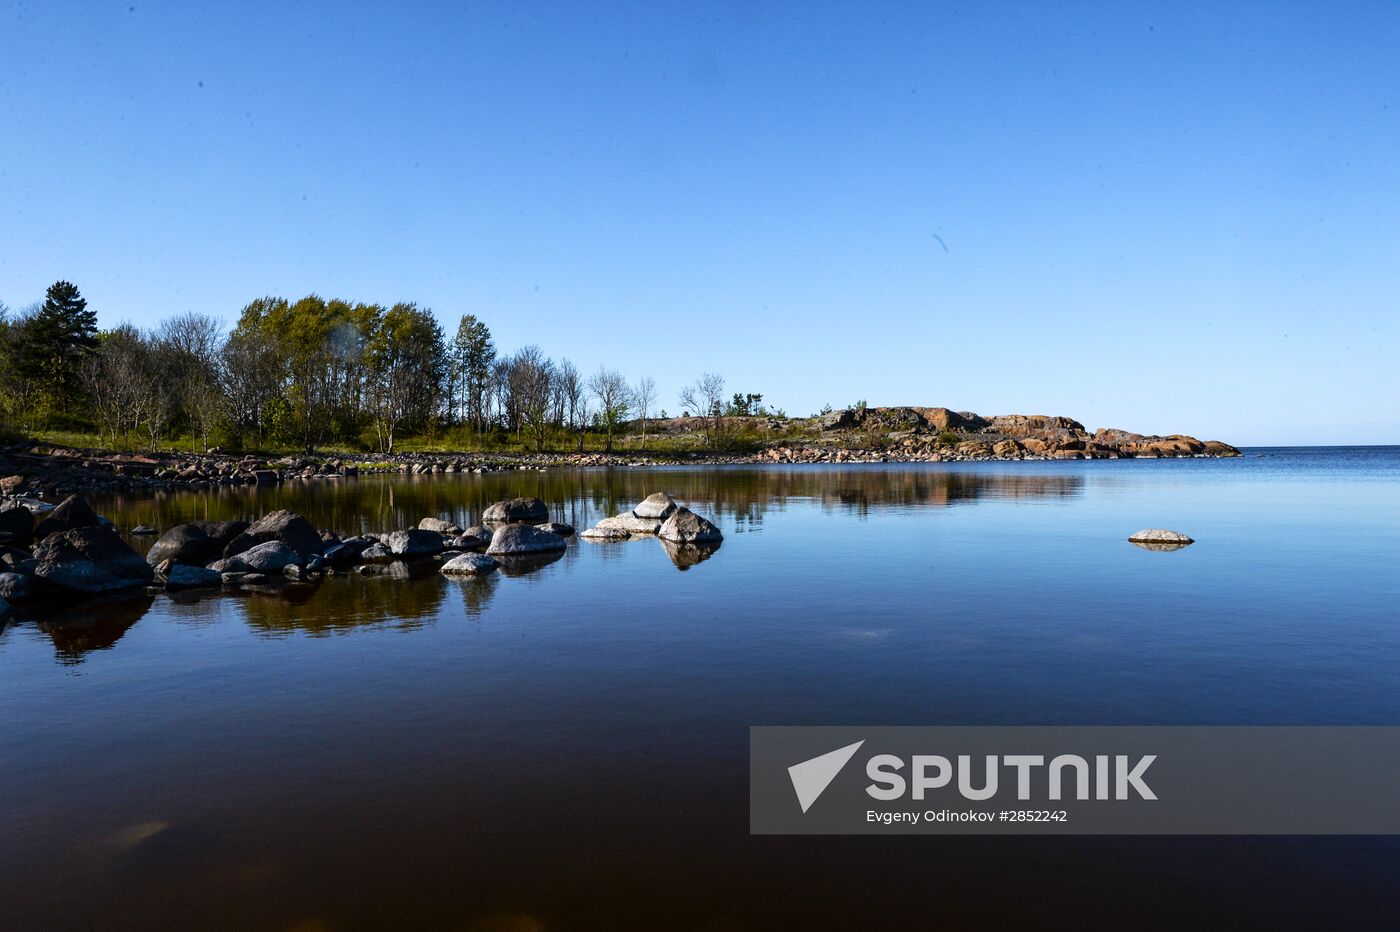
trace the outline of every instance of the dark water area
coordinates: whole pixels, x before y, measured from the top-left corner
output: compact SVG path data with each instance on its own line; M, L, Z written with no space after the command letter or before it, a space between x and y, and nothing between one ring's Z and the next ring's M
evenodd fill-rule
M409 527L430 514L470 524L496 499L534 494L579 529L665 489L722 527L725 543L703 561L678 560L656 540L571 544L561 558L520 575L449 581L429 562L386 577L343 576L263 593L102 600L11 623L0 636L0 928L511 929L868 929L1029 924L1083 928L1238 924L1395 926L1400 920L1400 840L1393 838L1203 838L749 837L747 731L752 724L1400 724L1400 448L1251 449L1245 459L568 471L324 481L94 501L119 527L247 516L287 507L343 534ZM1146 552L1125 539L1141 527L1178 528L1198 542L1176 553Z

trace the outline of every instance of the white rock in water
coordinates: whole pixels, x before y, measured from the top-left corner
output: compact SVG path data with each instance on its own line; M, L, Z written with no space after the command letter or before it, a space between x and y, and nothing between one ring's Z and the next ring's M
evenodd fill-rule
M1128 540L1135 543L1156 543L1185 545L1194 543L1193 539L1178 531L1163 529L1143 529L1131 535Z
M497 561L488 556L472 553L468 553L456 557L444 563L440 570L443 575L483 575L496 569L500 565Z
M645 499L632 511L637 518L652 519L664 519L668 517L676 510L677 506L673 499L665 493L659 492L650 495Z

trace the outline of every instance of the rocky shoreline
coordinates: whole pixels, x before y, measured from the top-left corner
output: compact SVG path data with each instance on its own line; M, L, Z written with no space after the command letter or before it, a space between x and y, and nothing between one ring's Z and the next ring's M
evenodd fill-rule
M426 566L450 577L477 577L496 571L518 576L559 560L575 533L570 525L551 521L547 504L538 498L518 498L495 503L484 511L481 524L464 529L441 517L424 517L416 527L342 538L332 530L316 528L306 517L282 509L251 521L194 521L167 528L143 557L126 542L110 520L97 514L81 496L71 495L55 506L38 499L21 497L0 500L0 626L19 607L30 613L96 596L200 590L255 590L294 584L314 584L327 577L348 573L412 577ZM710 557L720 546L723 536L714 524L660 492L651 494L633 510L602 521L579 536L586 541L605 542L647 537L658 539L677 568L686 569Z
M1187 435L1145 435L1114 429L1086 430L1081 423L1065 417L1013 415L990 418L938 408L903 407L845 410L798 422L756 418L734 419L754 437L782 427L787 433L782 439L758 442L752 452L726 453L695 449L666 453L418 453L291 456L286 457L168 452L146 454L114 453L43 444L25 444L0 450L0 493L56 496L235 485L272 485L286 482L352 478L364 473L423 474L488 473L559 468L640 468L668 465L726 465L916 463L1240 456L1239 449L1219 441L1202 441ZM674 418L650 424L658 436L672 440L693 438L699 428L696 418Z

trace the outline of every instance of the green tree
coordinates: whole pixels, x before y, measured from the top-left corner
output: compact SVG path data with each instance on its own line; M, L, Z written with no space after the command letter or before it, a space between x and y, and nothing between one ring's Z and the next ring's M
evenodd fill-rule
M487 427L487 402L490 392L492 374L496 353L488 326L471 314L461 316L452 351L452 364L456 374L456 382L461 388L465 418L478 433Z
M72 283L60 280L48 288L45 300L19 327L14 352L14 363L19 377L27 382L41 397L32 400L41 407L64 411L80 410L82 381L81 370L83 360L96 350L98 343L95 311L89 309L86 301Z
M412 303L401 303L393 306L378 319L367 340L366 355L370 376L369 396L381 452L392 453L397 436L404 430L420 429L430 423L437 408L448 362L442 331L431 311L418 308Z

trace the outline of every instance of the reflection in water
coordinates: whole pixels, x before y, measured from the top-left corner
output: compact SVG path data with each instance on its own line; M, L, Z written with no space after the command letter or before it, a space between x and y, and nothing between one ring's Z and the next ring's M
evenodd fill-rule
M89 651L109 649L147 612L154 598L145 592L125 597L106 596L98 603L77 604L46 616L39 627L53 642L59 661L65 664L81 664Z
M708 467L637 470L586 469L475 474L366 476L349 480L290 481L277 486L234 486L160 492L150 499L124 495L92 501L122 529L145 523L163 530L185 521L249 519L280 508L306 515L315 525L345 535L415 527L424 516L443 516L465 527L480 523L483 510L496 501L517 496L537 496L549 504L551 517L581 527L629 509L651 492L665 491L721 521L728 520L734 533L760 529L767 511L785 509L790 500L817 504L823 511L862 515L883 507L943 507L982 500L1072 497L1084 493L1084 477L1074 473L979 472L914 466L795 468ZM275 637L296 631L323 634L382 624L411 630L435 618L450 584L460 589L469 615L483 613L497 589L495 580L447 581L440 576L438 560L392 561L369 576L339 576L319 584L275 581L212 598L233 598L251 628ZM149 595L115 601L96 600L41 619L63 662L78 663L87 651L110 647L153 604ZM530 576L561 560L572 563L580 557L578 543L560 553L499 558L504 577ZM670 560L681 571L712 557L719 548L661 542ZM619 542L588 542L589 557L616 560L627 546L646 545L649 537ZM181 603L194 604L209 594L193 593L178 597ZM139 552L150 547L148 538L128 539ZM190 618L208 617L194 609Z
M163 529L186 521L250 519L280 508L304 514L316 525L346 535L415 527L424 516L444 517L464 527L479 524L486 506L514 496L538 496L550 506L551 517L583 529L600 518L628 511L650 492L667 491L683 503L701 504L711 517L732 519L739 527L760 525L767 510L784 508L790 498L818 502L825 510L859 513L886 506L946 506L986 499L1068 498L1084 493L1084 476L1074 473L983 472L911 466L827 468L811 467L776 468L720 467L637 470L586 469L473 474L365 476L346 480L293 480L277 486L226 486L155 493L155 498L124 496L92 500L95 507L125 529L143 523ZM138 550L150 546L137 540Z
M1183 549L1191 545L1190 543L1177 541L1145 541L1131 540L1131 544L1144 550L1160 552L1171 552Z
M436 574L437 562L425 561L430 577L417 580L397 579L388 574L364 577L354 574L336 577L319 585L289 585L257 591L237 602L246 624L271 637L297 632L324 635L366 626L381 625L412 630L434 620L446 596L445 580Z
M709 558L720 549L722 542L701 543L679 543L667 540L661 540L664 549L674 565L682 571L687 570Z

